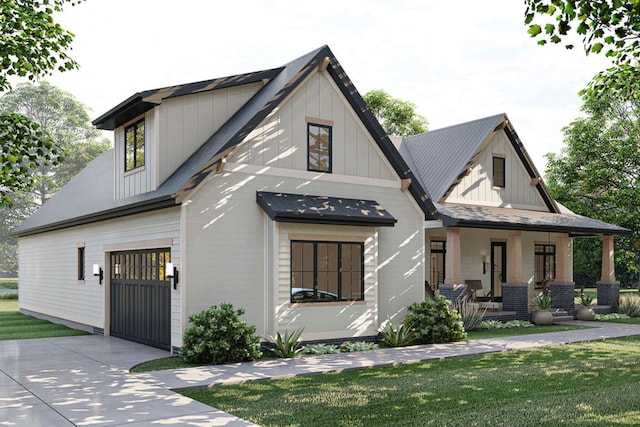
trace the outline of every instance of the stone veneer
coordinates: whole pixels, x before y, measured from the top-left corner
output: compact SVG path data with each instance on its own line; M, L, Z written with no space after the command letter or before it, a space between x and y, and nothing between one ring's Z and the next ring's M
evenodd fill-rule
M529 303L528 300L528 286L526 283L520 284L512 284L502 283L502 289L503 311L515 311L516 315L519 320L529 320L530 316L528 310Z
M559 308L566 311L570 316L575 314L575 282L552 282L550 286L552 301L552 308Z
M620 282L603 282L599 281L597 284L597 297L598 305L609 305L614 312L617 311L619 300L620 292Z

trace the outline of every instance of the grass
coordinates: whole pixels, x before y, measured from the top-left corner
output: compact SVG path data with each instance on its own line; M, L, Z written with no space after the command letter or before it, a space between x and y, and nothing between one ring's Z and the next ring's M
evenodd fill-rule
M636 369L640 361L640 336L623 339L609 340L446 359L437 361L392 367L359 370L209 388L182 390L183 394L262 426L484 426L490 425L511 426L555 426L562 425L581 426L636 425L640 415L640 370Z
M0 289L18 289L18 278L0 278Z
M0 300L0 340L8 340L38 338L44 338L66 336L85 335L89 333L77 330L21 314L18 309L18 300Z

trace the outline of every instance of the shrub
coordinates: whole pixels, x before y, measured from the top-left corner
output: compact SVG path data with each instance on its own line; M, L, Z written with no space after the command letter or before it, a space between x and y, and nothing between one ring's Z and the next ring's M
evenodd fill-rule
M272 351L276 357L283 358L291 358L295 357L303 351L300 342L300 337L303 331L303 327L291 333L287 329L283 338L279 331L275 338L271 337L276 347Z
M397 328L392 324L389 320L385 327L380 331L381 337L378 344L382 347L402 347L411 345L415 343L417 338L416 333L404 324L400 324Z
M340 345L341 352L350 352L367 351L377 349L379 345L375 344L377 343L360 341L358 342L345 342Z
M536 296L533 301L535 306L542 310L545 310L550 308L552 304L552 299L551 295L542 293Z
M341 352L337 345L320 343L316 344L309 344L301 348L301 353L307 355L316 355L333 354L337 354Z
M464 297L456 298L455 307L460 315L463 325L465 331L470 331L479 329L484 316L486 312L486 309L482 309L476 304L467 303L466 299Z
M411 304L408 308L409 312L404 319L404 324L411 328L417 336L417 342L422 344L458 341L466 339L467 335L464 329L460 314L454 310L449 310L450 303L446 298L441 295L437 295L434 299L427 298L423 302Z
M631 318L628 315L624 314L617 313L601 314L596 313L595 318L596 320L600 321L604 321L620 319L627 319Z
M594 295L591 293L585 293L580 296L580 302L584 307L588 307L592 305L594 300Z
M493 329L516 328L518 327L523 328L534 327L535 325L529 321L517 320L512 320L505 322L494 320L481 321L480 329Z
M194 325L185 330L182 349L185 361L190 363L217 364L232 362L251 361L261 357L259 337L255 335L256 326L250 326L240 318L244 313L244 309L234 310L231 303L222 303L219 308L215 305L208 309L197 314L190 316L189 321Z
M626 297L620 297L619 302L618 313L625 314L631 317L640 317L640 298L635 296L628 296Z
M0 300L11 300L18 299L18 293L16 292L8 292L10 293L0 294Z

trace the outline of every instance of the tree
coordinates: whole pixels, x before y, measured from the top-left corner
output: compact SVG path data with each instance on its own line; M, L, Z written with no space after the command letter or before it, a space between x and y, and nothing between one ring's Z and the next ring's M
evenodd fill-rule
M29 190L25 188L6 194L4 198L12 200L12 206L0 207L0 274L13 275L17 270L17 242L9 236L10 232L81 170L92 160L100 154L110 148L110 143L92 126L85 106L76 100L73 96L46 82L40 82L39 84L27 83L20 84L13 90L0 98L0 113L22 118L29 123L37 125L39 130L45 134L64 156L64 160L57 164L49 163L35 163L28 178L34 181Z
M2 65L0 72L0 92L5 92L11 89L10 77L25 77L32 80L57 70L63 72L77 68L78 64L65 54L71 45L73 34L63 28L53 20L53 13L61 11L66 3L75 4L73 0L9 0L0 3L0 58ZM41 167L46 167L57 164L61 159L58 147L37 124L18 114L12 113L2 113L0 117L0 206L11 205L12 199L7 195L11 192L28 190L37 182L34 178L34 171Z
M373 90L366 93L363 98L370 110L378 120L387 134L398 136L406 136L420 133L427 132L428 128L428 123L426 119L415 112L416 107L415 104L392 97L384 90Z
M547 182L551 193L558 201L577 213L635 230L632 235L616 238L616 271L622 282L628 282L637 279L640 243L640 206L637 202L640 198L640 101L636 99L626 100L613 95L588 96L582 108L588 117L576 119L564 129L564 146L560 154L547 154ZM574 267L576 277L588 277L594 265L600 265L600 250L588 239L577 239Z
M624 97L640 97L640 69L637 64L640 53L640 0L614 0L606 1L584 0L526 0L525 23L531 36L537 38L539 44L544 45L550 42L556 44L566 41L565 47L571 49L575 46L568 40L574 33L582 37L583 45L586 53L603 54L612 59L613 67L601 72L594 77L583 94L600 96L607 92L613 91Z

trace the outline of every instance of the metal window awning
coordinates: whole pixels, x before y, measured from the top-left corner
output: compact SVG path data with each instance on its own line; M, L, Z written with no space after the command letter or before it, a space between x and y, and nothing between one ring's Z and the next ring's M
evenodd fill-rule
M377 202L372 200L353 199L337 197L318 196L257 191L257 202L272 220L281 222L365 226L394 226L397 220Z

